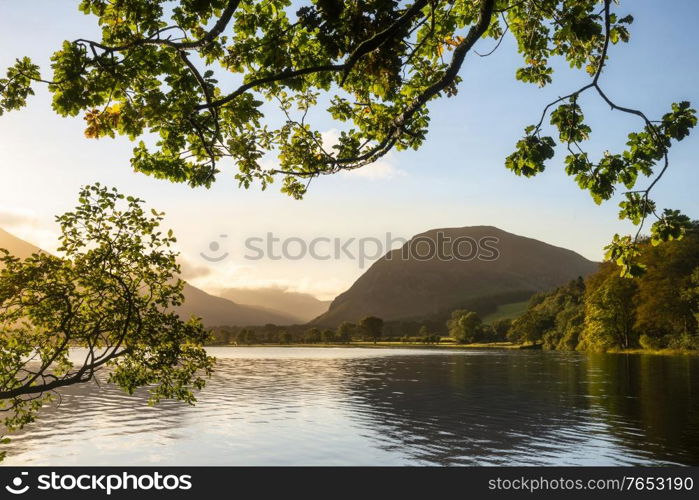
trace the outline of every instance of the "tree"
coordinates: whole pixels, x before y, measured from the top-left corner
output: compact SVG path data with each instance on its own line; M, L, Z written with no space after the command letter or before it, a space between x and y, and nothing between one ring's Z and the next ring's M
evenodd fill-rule
M61 387L93 380L99 372L109 367L107 379L131 394L139 387L148 386L152 403L164 398L174 398L190 403L195 401L193 390L202 388L213 366L213 359L206 354L202 344L210 337L197 319L182 321L171 309L183 302L183 282L177 278L179 271L175 254L170 248L175 241L171 231L164 235L159 229L164 214L153 211L147 216L141 199L127 197L98 184L81 188L78 208L57 218L61 231L59 257L39 252L21 260L2 250L0 262L0 408L8 413L4 423L9 430L20 428L34 419L38 409ZM77 348L82 360L77 362L69 356L69 349Z
M352 323L345 321L339 325L338 330L337 330L340 342L346 343L350 343L353 335L356 330L356 325Z
M689 282L683 291L682 296L683 300L687 303L694 316L695 325L699 325L699 265L693 271L690 277Z
M667 114L652 121L644 112L617 103L605 90L603 75L610 45L629 41L632 15L618 13L611 0L559 1L521 0L414 0L410 2L365 0L354 2L331 0L293 3L289 0L219 0L182 2L170 10L157 0L131 0L127 2L81 0L79 10L96 18L101 30L100 39L67 41L52 55L52 76L46 78L28 57L19 58L0 82L0 112L22 108L38 82L48 85L55 111L64 116L84 115L89 139L122 134L134 140L154 133L159 139L151 149L141 141L134 149L130 166L138 172L196 186L210 186L225 159L238 165L237 182L246 188L258 181L264 188L276 178L282 178L282 191L300 199L313 177L366 166L394 149L418 149L425 141L430 120L428 102L457 94L460 72L468 54L489 55L501 46L502 38L512 35L524 62L515 72L516 79L543 87L553 82L550 59L562 56L573 69L586 71L590 80L549 103L536 123L529 125L504 164L516 174L530 177L541 172L554 154L555 139L545 131L547 117L561 144L566 144L565 171L600 204L622 186L628 191L618 213L640 227L646 218L660 212L650 231L661 242L682 237L688 219L675 210L658 211L648 194L668 168L668 152L672 142L684 139L697 121L689 102L672 103ZM594 159L580 147L592 130L585 122L579 97L592 94L613 110L637 118L642 129L630 133L626 150ZM614 235L607 257L620 265L627 276L643 271L637 260L637 237ZM340 131L336 144L324 144L321 132L310 122L322 114L321 106L335 120ZM263 160L269 152L278 154L279 167L265 169ZM264 113L275 105L286 119L278 121ZM645 188L635 183L650 176ZM487 38L496 42L491 50Z
M624 279L608 270L600 273L590 282L585 299L585 321L583 334L581 340L581 348L589 350L606 350L610 348L619 348L626 349L638 345L638 335L634 329L635 317L635 308L634 299L637 289L637 283L633 280Z
M283 330L280 335L280 342L283 344L289 344L291 343L293 339L291 334L287 330Z
M334 342L336 337L334 331L330 329L325 329L321 334L321 336L322 342L327 343L332 343Z
M638 331L657 339L670 335L691 334L697 330L697 324L695 316L696 306L683 292L691 285L693 270L699 266L699 225L694 224L681 241L656 245L646 241L643 245L639 260L645 267L643 278L637 281L638 290L636 300L636 320L634 328Z
M367 316L360 321L359 325L365 336L372 340L375 345L382 334L384 324L383 319L379 318L375 316Z
M553 318L542 310L536 309L529 309L521 316L513 321L510 329L508 333L508 339L513 342L518 343L529 343L536 344L541 342L544 335L553 325Z
M452 312L451 316L447 323L448 332L451 337L455 338L458 343L471 343L477 340L482 328L482 320L476 312L460 309Z
M507 340L507 334L512 324L512 319L508 318L503 318L493 321L491 326L493 335L491 339L494 342L501 342Z
M240 344L248 345L257 343L259 339L257 333L251 329L244 328L237 334L236 339L237 343Z
M674 342L679 348L688 349L699 350L699 265L693 271L684 290L682 290L681 295L683 301L693 316L693 328L690 332L685 328L680 337Z
M312 328L308 330L307 330L304 335L304 342L307 343L317 343L321 341L321 333L319 329L317 328Z

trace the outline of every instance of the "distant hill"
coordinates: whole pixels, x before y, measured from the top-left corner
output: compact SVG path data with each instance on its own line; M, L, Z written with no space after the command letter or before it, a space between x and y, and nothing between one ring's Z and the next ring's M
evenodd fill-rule
M406 260L401 259L401 249L393 250L372 265L350 288L335 299L326 313L313 320L314 325L335 326L344 321L356 321L368 315L375 315L389 321L400 320L443 319L453 310L462 307L486 313L495 311L498 306L525 300L536 292L547 290L580 276L585 276L597 270L597 264L572 251L529 238L512 234L491 226L475 226L472 227L436 229L414 236L407 245L415 244L416 238L438 241L438 232L449 238L469 237L477 241L486 236L498 238L498 243L488 244L498 250L499 258L489 261L474 259L470 261L434 258L423 260L410 256ZM469 252L466 246L462 253Z
M293 318L298 322L305 323L322 314L328 310L331 301L322 301L309 294L292 292L280 288L268 287L255 289L237 288L230 288L222 290L218 294L239 304L251 305L259 308L271 310L278 313L280 312Z
M227 299L209 294L189 284L185 284L184 290L185 302L177 310L180 316L186 318L195 315L202 318L202 323L206 326L245 326L262 325L271 323L279 325L298 323L298 319L284 313L263 308L239 304Z
M184 289L185 303L177 309L178 314L185 319L195 315L202 318L202 323L206 326L217 326L230 325L245 326L262 325L270 323L281 324L299 323L298 318L279 312L271 311L267 309L237 304L230 300L211 295L189 284L185 284ZM5 231L0 228L0 248L4 248L17 257L25 258L41 249Z
M25 258L34 253L42 251L39 248L11 234L0 228L0 248L3 248L7 250L16 257Z

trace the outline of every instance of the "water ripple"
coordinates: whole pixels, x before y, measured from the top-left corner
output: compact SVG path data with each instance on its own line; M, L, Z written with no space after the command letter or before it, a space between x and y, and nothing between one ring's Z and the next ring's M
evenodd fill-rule
M697 359L631 356L422 350L348 349L220 348L211 350L219 359L216 372L193 406L167 400L154 407L146 406L147 391L141 390L131 397L110 384L73 386L63 392L60 404L42 409L39 420L13 436L6 465L132 464L347 465L602 465L699 464L699 399L691 397L699 381Z

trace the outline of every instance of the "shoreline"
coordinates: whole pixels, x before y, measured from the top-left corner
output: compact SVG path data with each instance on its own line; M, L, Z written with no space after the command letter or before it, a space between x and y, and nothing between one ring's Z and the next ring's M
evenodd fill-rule
M446 343L434 344L391 342L354 342L350 343L311 343L307 344L299 343L288 344L276 343L254 344L210 344L205 347L236 347L249 348L272 347L295 348L364 348L375 349L379 348L402 349L435 349L492 350L523 351L568 352L595 354L624 354L666 356L699 356L699 352L679 349L661 349L653 350L637 349L611 350L603 352L585 351L570 351L548 350L526 344L514 344L509 342L464 344Z
M210 344L205 347L249 347L253 348L266 347L303 348L396 348L414 349L416 348L425 349L490 349L513 350L532 350L530 346L522 346L518 344L504 343L496 343L488 344L484 343L468 344L456 344L452 343L434 344L391 342L380 342L376 343L370 342L353 342L351 343L297 343L289 344L275 343L253 344Z

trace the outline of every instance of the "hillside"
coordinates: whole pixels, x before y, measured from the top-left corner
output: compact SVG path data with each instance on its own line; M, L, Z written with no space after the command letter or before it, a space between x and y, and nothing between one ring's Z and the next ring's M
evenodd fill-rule
M299 322L295 318L280 312L253 306L238 304L230 300L209 294L189 284L185 284L184 290L185 300L184 304L178 308L178 314L185 318L194 315L201 317L204 326L216 326L231 325L243 326L262 325L270 323L277 324L287 324Z
M41 251L39 248L11 234L0 228L0 248L3 248L7 250L16 257L25 258L34 253Z
M262 308L238 304L233 301L211 295L189 284L185 284L184 291L185 301L183 305L177 308L178 314L184 318L189 318L192 314L201 317L204 326L239 325L237 326L263 325L268 323L285 324L299 322L296 318L286 314ZM17 257L24 258L35 252L40 251L39 248L5 231L0 228L0 248L4 248Z
M451 239L468 237L477 241L484 237L495 237L500 241L489 245L499 250L499 258L490 261L475 259L467 261L451 258L451 251L447 250L446 259L432 258L424 261L411 256L401 259L401 248L391 251L372 265L350 288L335 299L326 313L313 320L314 325L335 326L344 321L356 321L367 315L375 315L387 320L444 319L452 310L463 307L487 313L492 312L500 305L526 300L533 293L550 289L579 276L585 276L597 270L597 264L572 251L529 238L512 234L491 226L475 226L472 227L436 229L414 236L411 243L417 238L438 241L438 232Z

